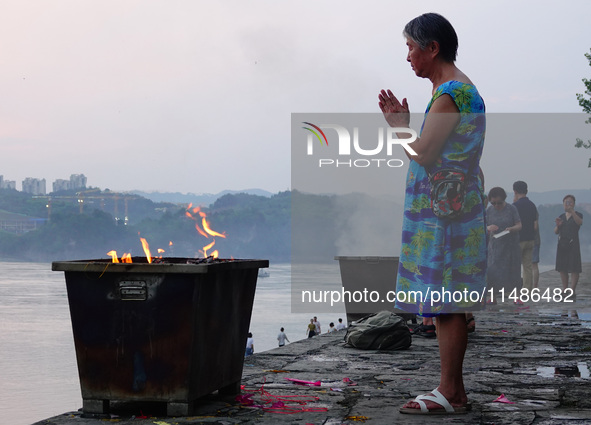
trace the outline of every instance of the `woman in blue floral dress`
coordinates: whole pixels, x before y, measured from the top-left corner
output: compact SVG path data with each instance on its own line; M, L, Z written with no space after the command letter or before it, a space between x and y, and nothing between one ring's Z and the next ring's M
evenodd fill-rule
M441 360L441 381L437 389L404 405L400 412L418 414L465 413L469 407L463 383L462 368L467 342L465 312L481 309L481 294L485 299L487 254L484 191L479 173L485 131L484 102L470 79L455 66L458 41L455 31L449 22L441 15L430 13L419 16L406 25L404 33L407 39L408 53L407 60L417 76L429 79L433 86L432 99L428 104L419 139L409 144L417 154L409 156L411 160L407 178L400 261L397 280L397 307L429 317L437 316L437 330ZM431 208L429 175L448 168L460 170L466 175L466 194L461 219L443 219L435 216ZM409 127L409 109L406 99L399 101L390 90L382 90L379 96L379 105L390 127ZM448 293L448 299L441 300L443 293ZM421 295L412 299L412 293Z

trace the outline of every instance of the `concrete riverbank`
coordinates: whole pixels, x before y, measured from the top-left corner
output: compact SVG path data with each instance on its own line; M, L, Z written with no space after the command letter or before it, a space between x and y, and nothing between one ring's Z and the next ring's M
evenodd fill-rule
M193 416L174 418L136 411L105 418L83 418L80 412L71 412L37 422L46 425L103 424L105 420L123 424L264 424L287 423L310 424L386 424L399 423L422 424L438 423L465 424L591 424L591 264L585 264L578 287L576 304L558 303L544 301L518 306L511 302L476 314L476 332L469 335L468 349L464 365L466 389L473 409L465 415L443 416L401 415L398 410L403 403L417 395L429 392L438 384L440 371L437 340L414 337L411 349L394 352L363 351L345 346L343 342L344 331L319 336L246 358L243 375L243 405L251 399L253 406L240 405L233 397L209 396L199 401ZM542 273L540 280L540 289L560 287L560 277L555 271ZM319 383L311 386L296 384L286 378ZM494 402L503 394L509 403Z

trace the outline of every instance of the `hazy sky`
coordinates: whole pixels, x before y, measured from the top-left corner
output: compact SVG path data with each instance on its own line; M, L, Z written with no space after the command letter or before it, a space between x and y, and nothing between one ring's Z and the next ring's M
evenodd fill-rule
M416 77L405 60L407 50L401 32L406 22L423 12L436 11L449 18L461 40L457 65L476 83L490 112L580 113L575 94L585 91L581 78L591 78L591 69L584 55L591 46L588 23L591 7L590 1L489 1L484 4L465 1L394 2L390 1L318 1L72 0L4 0L0 9L0 175L17 182L17 190L25 177L46 178L48 192L54 180L82 172L88 177L88 185L117 190L216 192L225 189L261 188L274 192L290 188L290 113L295 112L377 112L377 92L386 87L408 100L412 111L422 113L430 98L430 82ZM488 183L505 185L514 179L511 169L521 166L519 178L536 181L534 190L591 187L591 169L586 168L591 151L576 150L570 138L542 146L531 140L512 140L499 150L507 154L485 158Z

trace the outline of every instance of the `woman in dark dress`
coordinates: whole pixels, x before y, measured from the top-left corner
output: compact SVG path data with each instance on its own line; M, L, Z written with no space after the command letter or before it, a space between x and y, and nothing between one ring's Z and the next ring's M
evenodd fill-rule
M575 203L575 197L569 194L564 197L563 202L565 213L561 214L556 220L555 234L559 235L556 259L556 265L555 270L560 272L563 291L570 287L574 295L579 278L579 275L582 270L579 236L579 230L583 222L583 216L581 213L574 211ZM569 272L572 278L569 287Z

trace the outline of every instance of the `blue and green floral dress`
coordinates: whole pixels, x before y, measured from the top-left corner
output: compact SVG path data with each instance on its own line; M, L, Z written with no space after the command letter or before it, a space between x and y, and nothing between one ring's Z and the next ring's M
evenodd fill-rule
M473 85L450 80L437 88L426 110L426 117L434 101L444 94L451 96L460 111L460 122L444 145L437 161L428 167L431 174L442 168L452 168L462 170L467 176L467 192L462 217L454 220L442 219L435 216L430 208L429 181L427 171L415 161L411 161L407 177L400 260L397 278L397 308L425 316L433 316L443 313L456 313L481 309L480 297L486 289L487 243L483 185L479 175L479 165L485 134L485 104ZM411 295L416 291L423 294L415 298Z

